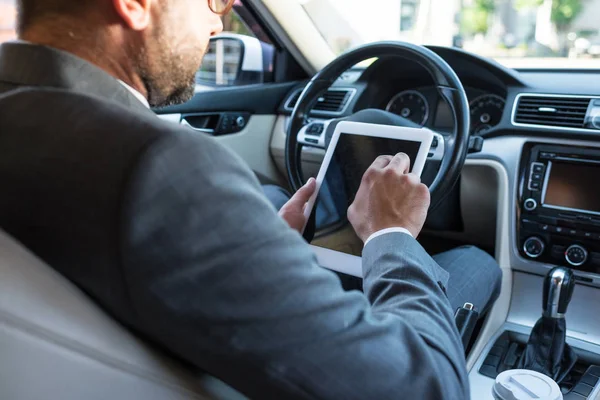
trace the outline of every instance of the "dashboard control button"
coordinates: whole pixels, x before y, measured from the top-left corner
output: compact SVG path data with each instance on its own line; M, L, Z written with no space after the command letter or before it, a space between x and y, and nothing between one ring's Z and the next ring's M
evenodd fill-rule
M545 249L545 243L540 238L536 237L529 237L525 242L523 248L525 254L531 258L537 258L541 256Z
M530 181L529 184L529 190L536 190L534 191L540 190L541 186L541 182Z
M576 237L578 233L576 230L572 229L567 229L566 232L567 235L574 237Z
M542 224L544 225L541 225L541 230L545 232L551 231L550 230L550 226L546 224Z
M556 226L552 226L551 225L550 230L552 233L563 234L565 230L564 228Z
M544 164L540 163L536 163L532 164L532 169L533 173L537 173L541 174L543 173L545 168Z
M531 179L534 181L541 181L542 177L543 176L539 173L534 173L531 175Z
M537 207L537 201L534 199L530 198L530 199L525 200L524 205L525 210L530 211L534 211Z
M586 263L588 259L588 253L586 249L579 245L571 245L565 252L565 258L568 263L573 266L578 267Z

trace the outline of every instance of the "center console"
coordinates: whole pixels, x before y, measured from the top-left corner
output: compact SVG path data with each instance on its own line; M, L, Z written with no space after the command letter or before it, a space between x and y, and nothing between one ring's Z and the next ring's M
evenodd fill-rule
M568 266L572 269L592 273L600 273L600 149L547 145L533 145L524 154L524 167L521 172L520 193L519 199L520 207L517 242L521 257L549 264Z
M542 373L556 382L566 400L600 399L600 319L594 317L600 306L600 143L574 139L567 132L563 137L500 137L487 140L487 149L479 158L499 161L507 172L506 184L499 180L498 205L498 223L496 234L496 255L504 273L503 291L484 328L468 360L471 397L475 399L493 399L492 394L504 374L521 369ZM572 270L576 285L568 312L549 312L555 304L560 304L560 291L553 290L549 282L557 282L552 275L556 265ZM481 181L471 187L482 191L487 188ZM549 298L557 299L548 307ZM560 339L551 332L561 332ZM563 313L564 323L558 319Z

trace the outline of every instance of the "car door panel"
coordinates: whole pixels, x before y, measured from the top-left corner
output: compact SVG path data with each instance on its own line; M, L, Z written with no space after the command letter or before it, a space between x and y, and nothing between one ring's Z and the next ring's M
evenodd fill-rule
M264 84L222 88L198 91L188 103L180 105L167 107L155 110L158 116L167 120L189 126L200 134L210 135L235 152L250 166L262 183L268 183L286 186L285 179L276 165L271 154L271 140L276 123L279 108L284 100L298 83L291 82L282 84ZM243 127L221 130L222 122L225 117L232 118L234 127L238 116L244 116Z

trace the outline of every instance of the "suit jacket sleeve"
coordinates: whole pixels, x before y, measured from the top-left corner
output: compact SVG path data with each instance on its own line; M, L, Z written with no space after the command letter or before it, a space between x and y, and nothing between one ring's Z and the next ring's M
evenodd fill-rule
M404 397L423 399L465 399L469 396L463 352L448 301L438 283L447 281L447 275L426 253L414 239L402 234L391 234L375 238L364 250L365 293L344 292L335 274L319 267L309 247L299 234L288 228L265 198L255 177L238 157L211 139L180 129L150 144L136 163L124 196L121 239L122 271L133 312L128 322L179 356L254 398L382 399Z

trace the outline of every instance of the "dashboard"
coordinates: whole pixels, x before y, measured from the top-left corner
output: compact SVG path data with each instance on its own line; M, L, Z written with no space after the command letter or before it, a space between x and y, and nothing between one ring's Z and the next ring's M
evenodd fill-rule
M458 49L429 47L450 65L464 86L470 106L471 134L481 137L483 147L468 156L460 185L435 215L430 214L428 232L503 252L513 269L542 275L553 265L571 266L586 284L600 287L600 212L588 204L599 198L598 189L588 182L577 186L572 179L560 180L560 163L584 164L584 168L566 170L564 176L595 177L600 169L591 169L600 163L600 71L568 70L513 70L481 57ZM452 134L454 122L449 108L432 79L421 65L406 59L388 57L379 59L365 68L355 68L345 73L331 88L335 95L324 96L325 102L337 98L344 99L343 106L335 113L321 111L311 114L311 119L325 120L345 117L364 109L375 108L392 112L443 135ZM305 83L300 83L285 100L280 113L289 115ZM302 161L312 160L318 168L319 152L307 152ZM547 191L556 175L558 192ZM558 212L552 202L555 197L562 201ZM507 225L496 225L501 212ZM436 161L427 163L435 173Z

